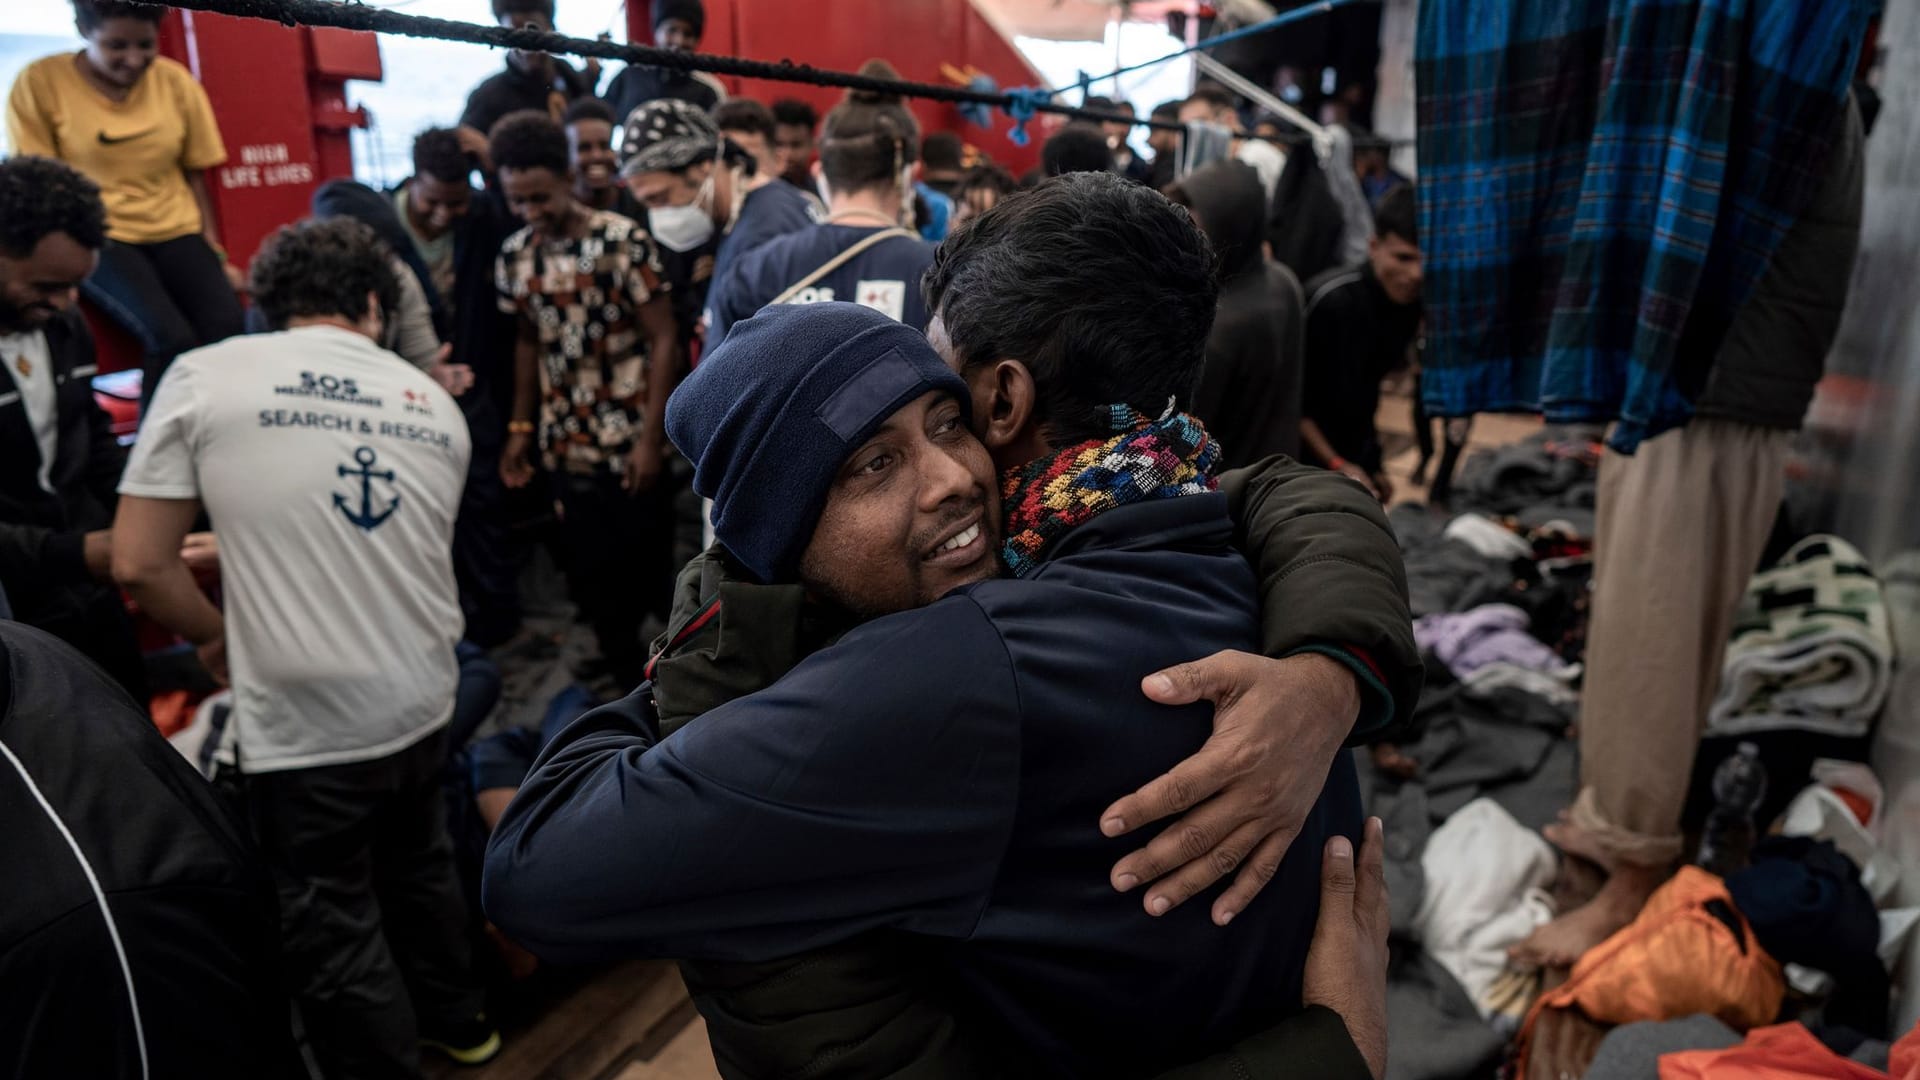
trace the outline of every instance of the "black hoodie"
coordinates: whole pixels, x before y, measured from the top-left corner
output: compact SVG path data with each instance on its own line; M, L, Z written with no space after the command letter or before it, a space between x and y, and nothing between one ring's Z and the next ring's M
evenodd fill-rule
M1266 195L1253 168L1236 161L1222 161L1196 171L1179 182L1193 212L1218 254L1221 289L1219 308L1189 407L1222 445L1222 469L1241 467L1275 454L1298 455L1301 407L1304 304L1298 282L1287 269L1267 259L1262 246L1266 227Z

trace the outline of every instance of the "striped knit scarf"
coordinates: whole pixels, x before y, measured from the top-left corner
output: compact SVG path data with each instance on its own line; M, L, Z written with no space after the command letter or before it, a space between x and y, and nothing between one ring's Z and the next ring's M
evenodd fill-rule
M1205 493L1216 488L1213 472L1219 456L1218 447L1198 420L1189 414L1174 412L1170 403L1168 411L1156 421L1124 404L1109 406L1114 437L1076 444L1004 474L1002 484L1006 536L1002 551L1007 566L1015 577L1027 577L1037 569L1047 549L1070 530L1101 513L1131 503Z

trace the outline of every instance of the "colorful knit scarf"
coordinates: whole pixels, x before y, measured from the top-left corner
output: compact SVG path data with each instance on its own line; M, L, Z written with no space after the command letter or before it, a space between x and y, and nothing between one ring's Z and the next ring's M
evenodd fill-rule
M1212 474L1219 455L1218 446L1194 416L1174 412L1170 402L1168 411L1156 421L1124 404L1109 406L1115 437L1076 444L1002 475L1006 538L1002 550L1007 567L1017 578L1033 574L1050 545L1075 527L1108 510L1133 503L1205 493L1217 486Z

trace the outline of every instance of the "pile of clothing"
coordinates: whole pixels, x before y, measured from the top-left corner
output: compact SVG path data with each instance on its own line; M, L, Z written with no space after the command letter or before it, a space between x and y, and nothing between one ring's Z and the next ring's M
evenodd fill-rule
M1397 749L1417 767L1410 777L1362 761L1368 809L1384 819L1395 939L1388 1001L1391 1045L1413 1049L1391 1055L1387 1074L1396 1080L1485 1076L1497 1067L1541 988L1539 976L1510 969L1505 951L1552 917L1558 858L1539 833L1576 795L1576 749L1569 733L1576 717L1585 637L1597 444L1580 430L1548 429L1530 440L1470 458L1455 489L1451 516L1416 504L1396 508L1391 515L1407 565L1417 637L1427 657L1427 681L1412 730Z
M1858 551L1835 537L1808 537L1753 579L1726 660L1725 682L1695 787L1709 805L1713 748L1788 727L1817 741L1796 743L1797 760L1784 764L1762 749L1774 786L1757 820L1780 834L1755 848L1752 865L1724 880L1691 867L1673 880L1642 920L1589 956L1568 983L1543 993L1540 978L1510 969L1505 951L1552 917L1560 861L1539 833L1577 793L1577 754L1570 730L1577 717L1585 637L1599 446L1597 430L1550 428L1521 443L1477 455L1463 469L1449 514L1413 504L1391 512L1406 562L1417 638L1427 656L1428 682L1397 763L1384 754L1361 762L1369 809L1386 820L1395 948L1388 992L1392 1044L1421 1050L1393 1055L1388 1074L1398 1080L1486 1075L1526 1046L1530 1016L1559 1008L1621 1032L1593 1067L1606 1067L1618 1044L1645 1054L1644 1023L1703 1013L1725 1038L1657 1043L1665 1051L1728 1053L1726 1060L1677 1056L1672 1077L1774 1075L1723 1071L1770 1055L1853 1054L1884 1069L1894 1024L1889 967L1920 952L1920 866L1904 867L1898 854L1920 850L1920 785L1905 803L1885 797L1865 761L1868 735L1882 711L1912 713L1893 752L1920 751L1920 710L1889 689L1903 671L1894 663L1902 628L1920 635L1920 554L1882 587ZM1592 1075L1670 1075L1657 1054L1636 1071ZM1807 1027L1770 1027L1780 1019L1805 1019ZM1896 827L1913 817L1909 838Z
M1798 793L1774 835L1755 847L1750 864L1722 879L1690 866L1659 890L1635 923L1582 958L1567 982L1541 997L1522 1032L1517 1076L1578 1072L1593 1078L1658 1076L1665 1080L1745 1080L1829 1077L1920 1080L1920 1024L1890 1017L1889 972L1920 922L1920 907L1892 907L1903 894L1902 869L1878 844L1885 827L1880 786L1870 770L1857 763L1823 762L1819 781ZM1540 1018L1558 1010L1611 1028L1587 1060L1529 1060Z

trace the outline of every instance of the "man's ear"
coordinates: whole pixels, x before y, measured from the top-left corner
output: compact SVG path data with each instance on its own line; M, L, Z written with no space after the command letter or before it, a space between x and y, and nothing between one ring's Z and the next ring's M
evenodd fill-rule
M982 385L985 394L976 394L976 409L983 409L982 441L991 452L997 453L1022 440L1033 436L1037 411L1037 390L1030 370L1020 360L1002 359L995 362L989 376Z
M378 342L384 334L385 322L391 315L384 310L376 291L370 289L367 294L365 314L360 321L360 330L366 336Z

